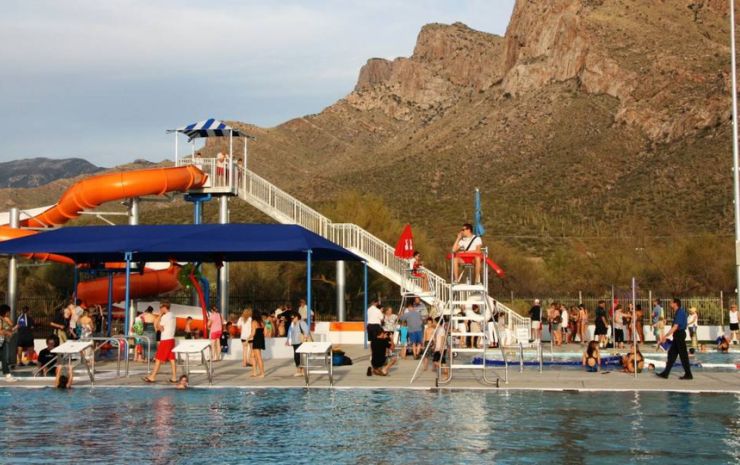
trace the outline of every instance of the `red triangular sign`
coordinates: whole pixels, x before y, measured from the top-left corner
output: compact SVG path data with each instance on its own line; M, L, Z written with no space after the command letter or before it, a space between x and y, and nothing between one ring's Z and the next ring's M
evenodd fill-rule
M402 233L396 245L394 255L397 257L404 259L409 259L413 257L414 249L413 236L410 224L406 224Z

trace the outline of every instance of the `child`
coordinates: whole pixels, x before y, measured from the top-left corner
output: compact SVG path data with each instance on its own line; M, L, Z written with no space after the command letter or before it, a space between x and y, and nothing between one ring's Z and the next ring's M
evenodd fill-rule
M407 347L408 335L407 322L402 320L400 328L398 329L399 333L399 337L398 344L401 348L401 351L400 351L402 359L406 359L407 353Z
M442 364L447 363L444 354L446 346L445 322L440 322L433 336L434 340L433 366L435 370L439 370ZM444 368L442 375L444 378L448 378L448 369Z
M429 316L426 321L426 324L423 335L423 342L426 351L426 347L433 338L434 336L435 325L433 319ZM428 355L424 358L423 365L423 369L425 372L428 368L429 357ZM429 354L428 350L426 354Z
M582 360L582 364L585 368L587 372L599 372L600 360L599 343L596 341L591 341L588 345L586 350L583 355Z

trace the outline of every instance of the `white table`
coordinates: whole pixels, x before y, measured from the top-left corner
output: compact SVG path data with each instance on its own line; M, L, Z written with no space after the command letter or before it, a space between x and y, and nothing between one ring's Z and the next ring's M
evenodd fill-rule
M51 353L56 354L61 358L56 367L63 367L65 357L67 358L69 363L71 364L71 355L80 354L80 359L86 369L92 384L94 384L94 369L92 370L84 355L84 352L92 348L94 342L87 340L82 341L67 341L51 350Z
M182 365L180 357L181 355L185 355L185 363L184 363L186 375L190 376L190 368L189 363L191 354L200 355L201 360L200 364L206 367L206 371L197 371L206 373L210 384L212 384L213 378L213 366L210 340L198 339L193 340L186 340L182 341L173 349L173 353L176 355L177 363ZM208 353L208 358L205 353L207 349Z
M326 374L329 376L330 386L333 386L333 373L332 344L329 342L304 342L296 351L301 356L301 362L300 366L304 371L305 386L309 386L310 370L315 374Z

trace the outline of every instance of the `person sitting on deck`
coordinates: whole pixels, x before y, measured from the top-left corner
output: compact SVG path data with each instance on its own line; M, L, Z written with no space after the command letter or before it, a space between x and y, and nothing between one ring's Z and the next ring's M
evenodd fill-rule
M642 373L644 366L644 357L638 349L636 352L630 352L625 355L621 358L621 362L625 373L635 374L635 360L637 367L637 373Z
M588 345L586 350L583 355L582 360L582 364L588 372L598 372L601 361L600 359L599 344L597 341L591 341Z
M41 350L38 356L37 362L45 377L49 371L55 369L56 365L57 355L50 352L58 345L57 342L58 338L53 335L46 337L47 347Z
M409 262L411 276L419 280L423 292L428 292L429 290L428 276L423 270L423 263L421 257L421 253L418 251L414 251L413 256Z
M378 376L388 376L388 372L392 366L396 363L397 359L396 357L388 357L388 352L393 350L393 345L389 333L385 332L381 332L371 342L371 367L368 368L367 372L367 376L374 374Z
M483 244L481 238L473 233L473 226L469 223L465 223L456 238L451 251L455 254L462 252L480 252ZM459 270L460 266L465 264L465 260L461 257L455 256L453 262L453 276L455 282L461 282L462 274ZM475 272L475 280L476 284L480 284L481 280L481 272L482 256L477 256L474 258Z

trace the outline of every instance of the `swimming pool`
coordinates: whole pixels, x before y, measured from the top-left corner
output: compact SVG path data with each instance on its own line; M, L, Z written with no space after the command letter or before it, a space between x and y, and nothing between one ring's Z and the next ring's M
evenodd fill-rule
M50 463L180 463L185 464L268 463L377 463L400 464L420 463L443 464L474 463L520 464L524 463L619 464L644 461L653 464L723 464L740 462L740 396L669 393L607 393L372 390L234 389L195 389L187 391L139 388L78 388L68 392L45 389L0 389L0 454L2 463L23 464Z

